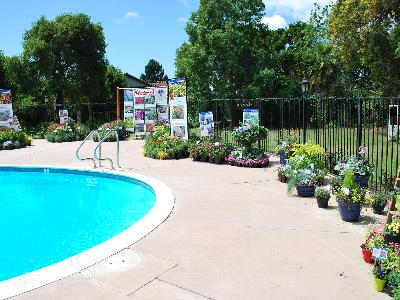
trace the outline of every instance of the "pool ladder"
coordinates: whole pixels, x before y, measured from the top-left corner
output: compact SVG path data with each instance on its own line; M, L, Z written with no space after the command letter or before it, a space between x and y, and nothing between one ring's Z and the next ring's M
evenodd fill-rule
M76 151L76 158L81 161L89 160L93 162L93 168L95 168L102 167L101 162L107 160L109 161L111 165L111 169L114 169L114 163L112 159L110 158L102 158L102 154L101 147L103 143L104 142L110 137L113 135L117 136L116 137L117 145L117 167L120 168L119 151L119 138L117 130L111 129L112 130L107 130L107 132L105 136L101 139L101 137L99 133L99 130L92 130L88 135L82 142ZM93 157L80 158L80 153L79 153L81 149L87 141L96 136L97 138L98 143L93 152ZM96 161L98 161L98 165L97 167Z

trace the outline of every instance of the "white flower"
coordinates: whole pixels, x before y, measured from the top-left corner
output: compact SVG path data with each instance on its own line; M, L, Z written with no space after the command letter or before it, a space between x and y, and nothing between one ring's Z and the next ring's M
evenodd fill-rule
M325 187L327 191L331 191L332 190L332 186L330 185L328 185Z
M200 141L196 141L197 146L199 143L200 145Z
M304 155L300 156L299 156L298 160L299 158L299 161L303 161L305 157L304 156Z
M305 174L310 175L312 172L313 171L309 169L305 169L304 172Z
M12 144L12 142L10 141L5 141L3 144L4 147L6 147Z
M314 164L312 162L310 165L311 170L314 170Z
M343 187L343 191L346 196L349 196L350 195L350 191L347 187Z
M219 146L221 144L219 142L215 142L214 144L215 146Z

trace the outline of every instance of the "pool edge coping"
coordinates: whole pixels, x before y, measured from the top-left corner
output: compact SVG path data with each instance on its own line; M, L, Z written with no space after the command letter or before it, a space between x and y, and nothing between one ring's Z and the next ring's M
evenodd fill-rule
M129 247L150 233L163 223L170 216L175 204L175 196L169 187L161 181L144 175L122 171L110 170L99 170L37 165L12 166L8 165L0 165L0 167L9 167L18 170L18 168L45 169L54 169L89 173L96 174L108 174L127 177L144 183L151 187L155 193L156 199L153 207L144 217L127 229L108 240L78 254L56 263L40 269L0 282L0 299L7 299L30 291L36 289L78 273L110 257Z

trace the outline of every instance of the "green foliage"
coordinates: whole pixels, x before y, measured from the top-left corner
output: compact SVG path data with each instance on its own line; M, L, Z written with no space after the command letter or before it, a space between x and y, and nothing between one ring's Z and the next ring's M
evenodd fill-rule
M266 138L268 134L268 129L262 126L254 125L250 125L252 126L243 126L238 128L234 130L233 135L234 138L237 143L241 146L247 149L250 149L254 147L256 143Z
M146 142L144 146L143 152L144 156L162 160L167 159L177 159L184 158L188 157L188 143L184 140L178 137L172 136L170 135L170 131L168 127L163 125L155 126L154 132L146 138Z
M22 148L28 146L30 146L32 142L32 138L25 133L23 132L17 132L11 129L5 128L0 128L0 150L11 150L17 148Z
M46 86L47 92L55 98L57 103L63 103L72 108L76 107L81 103L89 103L96 99L101 99L105 94L105 73L106 69L105 58L105 43L103 31L101 25L92 23L89 17L83 14L65 14L57 17L53 20L47 20L44 16L34 23L32 28L25 33L23 45L24 47L24 57L31 65L35 70L40 78L46 82Z
M301 172L296 172L289 178L288 185L288 191L289 193L292 192L295 187L299 186L303 186L305 185L310 186L314 186L316 183L311 172L309 173L303 172L305 171L299 171Z
M312 142L308 142L304 144L300 144L295 147L294 154L290 157L288 161L292 168L296 170L305 169L323 169L323 162L322 158L326 151L320 145L311 143Z
M153 59L150 59L148 63L145 67L145 73L140 76L140 79L150 83L156 83L164 80L168 80L168 76L164 74L164 70L161 64L157 61Z
M363 203L365 200L365 190L358 187L355 181L355 177L353 171L349 170L342 181L338 180L333 184L334 188L333 187L334 194L344 202L359 203Z
M194 143L190 143L189 147L189 151L190 157L195 159L201 157L213 158L219 160L224 160L232 150L233 148L231 144L209 138L202 138Z
M118 87L126 87L127 85L126 78L122 71L119 69L109 64L107 64L106 69L105 79L106 99L110 102L114 102L116 98L116 94L115 96L117 86Z
M294 152L294 148L296 144L297 144L299 140L299 136L295 133L285 129L282 129L279 133L278 137L277 138L277 145L275 149L275 151L278 155L280 152L291 153L289 152Z
M118 135L119 140L124 140L125 138L128 134L125 130L125 122L120 120L115 120L117 121L108 122L103 124L99 127L97 129L98 137L97 135L93 135L93 141L98 142L99 137L101 141L108 134L110 130L115 130L118 132L111 134L103 141L108 142L114 142L118 141L116 135L117 133Z
M373 192L369 192L367 196L366 197L366 203L371 206L373 205L377 205L382 206L380 205L385 205L392 196L392 193L381 192L379 191L375 191Z
M47 128L47 132L44 136L46 140L52 143L58 143L78 141L82 140L88 135L90 131L89 127L83 124L79 123L68 122L64 125L56 124L51 125Z
M325 187L317 187L315 191L315 197L318 199L325 200L325 199L329 200L330 196L330 194L329 190Z
M394 269L389 273L387 277L388 281L388 285L393 289L400 289L400 270L398 269ZM399 295L400 297L400 294Z

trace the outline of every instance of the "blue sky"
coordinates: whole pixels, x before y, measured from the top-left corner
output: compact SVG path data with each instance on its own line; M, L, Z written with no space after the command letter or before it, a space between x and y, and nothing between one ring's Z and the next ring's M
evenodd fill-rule
M144 72L144 67L151 58L155 59L163 65L169 77L174 77L175 68L174 63L176 50L187 38L184 29L187 18L198 8L199 0L88 0L47 0L15 1L2 1L2 16L0 20L0 35L1 39L0 50L7 55L16 55L22 53L22 43L23 33L32 26L33 22L43 15L50 19L62 13L75 13L82 12L90 16L93 22L100 23L103 27L107 45L107 57L110 63L118 67L124 72L137 76ZM266 8L266 15L263 21L273 28L284 27L289 23L298 20L306 20L313 5L314 0L265 0ZM319 0L320 4L327 4L328 0Z

